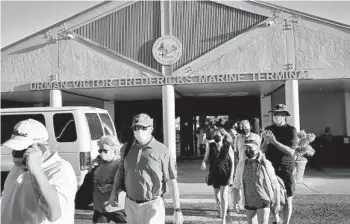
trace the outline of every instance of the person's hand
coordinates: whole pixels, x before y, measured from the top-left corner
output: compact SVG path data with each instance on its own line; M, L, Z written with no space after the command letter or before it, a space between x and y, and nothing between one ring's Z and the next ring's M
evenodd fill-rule
M229 180L229 181L228 185L230 186L234 185L233 184L234 177L230 177Z
M204 162L202 162L201 166L201 170L205 171L206 169L206 163Z
M183 216L181 211L174 211L173 218L173 224L183 224L184 220Z
M121 210L119 209L118 198L119 197L114 196L111 195L111 196L105 208L107 212L113 212L117 210Z
M281 208L280 203L274 203L272 206L272 210L273 214L275 214L279 213L279 212Z
M39 168L40 169L41 169L42 159L42 152L37 145L38 144L33 144L33 145L29 147L26 151L23 156L26 166L30 172L31 171L32 171Z
M266 130L265 136L266 134L266 138L268 142L274 144L276 141L276 139L273 133L271 132L273 131L268 130L267 132Z
M103 185L97 185L98 188L100 192L104 193L111 192L113 189L113 184L107 184Z

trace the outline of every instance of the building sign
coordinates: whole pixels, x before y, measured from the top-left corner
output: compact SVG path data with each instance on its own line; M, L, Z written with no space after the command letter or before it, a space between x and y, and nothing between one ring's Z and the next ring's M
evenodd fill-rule
M126 78L109 79L91 80L56 81L42 82L30 83L30 90L64 89L85 88L108 88L121 87L144 86L169 85L194 84L205 83L223 83L244 82L267 81L277 81L299 79L309 79L306 71L287 71L283 72L260 73L234 74L224 74L208 75L186 76L170 76L148 77Z
M165 65L171 65L177 62L180 58L182 54L182 45L180 41L176 38L172 36L162 36L156 40L153 46L152 51L154 57L160 64Z

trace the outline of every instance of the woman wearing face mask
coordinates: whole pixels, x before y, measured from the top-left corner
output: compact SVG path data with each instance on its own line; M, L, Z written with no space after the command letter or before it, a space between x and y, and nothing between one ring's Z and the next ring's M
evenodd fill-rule
M124 210L112 211L114 206L109 204L109 201L113 187L115 174L116 174L120 160L120 151L121 145L118 140L115 136L104 136L98 141L99 151L99 155L93 163L96 167L93 173L94 184L93 191L93 202L94 206L93 223L108 223L112 220L116 223L126 223L126 216Z
M260 150L260 143L253 141L247 141L244 147L245 149L246 159L239 162L233 184L234 200L234 204L237 209L239 198L239 190L241 189L243 192L242 196L247 218L249 224L253 223L257 218L258 224L268 224L270 212L270 207L272 207L277 220L278 220L278 213L280 209L279 186L274 169L270 161L266 160L265 156Z
M218 206L219 212L218 216L222 218L222 224L226 224L226 215L228 204L228 192L229 186L233 183L234 163L234 155L233 150L231 146L232 140L230 136L224 132L218 129L216 129L213 134L215 142L209 143L209 149L204 158L201 169L204 170L206 169L206 163L209 159L210 168L209 166L209 178L212 179L208 181L208 185L212 185L214 189L214 195Z

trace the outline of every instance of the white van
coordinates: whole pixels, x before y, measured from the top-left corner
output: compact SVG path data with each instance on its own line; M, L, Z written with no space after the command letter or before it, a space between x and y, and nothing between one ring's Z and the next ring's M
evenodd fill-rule
M11 137L12 131L15 124L22 120L30 118L40 121L46 126L49 134L49 141L51 149L57 151L61 157L70 162L74 169L79 187L81 186L91 164L91 160L95 158L98 154L98 149L97 140L104 135L111 135L116 136L115 128L111 118L107 110L91 107L61 107L57 108L51 107L33 107L29 108L17 108L1 109L1 144ZM3 183L7 175L13 164L11 151L6 147L1 147L1 191L3 188Z

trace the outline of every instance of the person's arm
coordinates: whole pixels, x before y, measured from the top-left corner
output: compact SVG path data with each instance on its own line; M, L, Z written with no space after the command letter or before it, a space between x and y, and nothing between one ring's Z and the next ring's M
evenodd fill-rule
M168 180L167 182L169 189L173 202L174 209L180 208L179 190L178 187L177 180L175 179L171 179L173 180Z
M281 143L276 140L274 140L270 143L272 144L281 151L285 154L290 155L288 156L293 156L295 152L295 149L292 148Z
M209 144L207 141L206 143L205 146L206 144L206 149L204 157L202 163L207 163L209 157L209 153L210 149Z
M177 174L176 168L175 161L170 154L170 152L167 152L163 160L163 177L164 179L167 183L169 188L170 194L171 194L174 206L174 209L179 208L180 208L179 192L176 178L177 176L176 172Z
M261 144L260 148L263 153L266 153L268 148L268 144L269 144L267 140L265 139L263 139Z
M234 199L233 197L234 203L232 204L236 205L240 199L240 195L239 192L241 188L241 184L243 172L244 166L244 161L240 161L237 166L237 169L234 177L233 186L233 191Z
M110 203L114 202L113 201L117 200L119 193L122 191L122 187L124 179L125 172L124 167L124 155L127 145L132 143L127 143L123 145L124 146L120 149L121 155L121 159L118 165L118 168L114 178L113 187L111 193L110 199Z
M270 161L266 160L265 161L266 171L270 178L271 183L274 194L274 205L276 206L280 204L280 196L279 192L280 190L278 181L276 176L275 171Z
M232 180L233 182L233 178L235 166L234 163L235 163L235 159L233 150L231 146L229 146L229 156L232 162L232 166L231 170L230 177Z
M43 211L47 219L51 222L58 220L62 216L61 210L60 203L56 203L59 201L57 192L54 186L50 184L48 179L41 167L42 161L41 163L42 157L41 159L42 153L36 144L28 148L24 156L26 159L26 164L29 171L35 197L40 207Z
M162 160L163 181L164 180L165 180L167 184L172 198L174 209L174 220L172 220L176 223L182 224L183 222L183 216L181 211L179 195L179 191L177 181L176 179L177 177L176 162L172 157L169 151L169 149Z
M291 147L283 144L276 140L275 136L272 133L269 137L269 142L275 146L278 149L282 152L290 156L293 156L295 152L295 147L297 143L297 133L295 127L292 131L291 140L290 138L290 143Z

